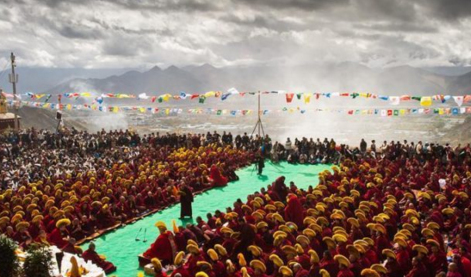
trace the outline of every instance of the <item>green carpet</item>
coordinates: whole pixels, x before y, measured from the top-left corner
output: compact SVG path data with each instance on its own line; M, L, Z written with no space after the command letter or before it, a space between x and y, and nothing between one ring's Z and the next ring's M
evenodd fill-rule
M294 181L298 187L306 189L311 185L316 186L318 181L317 175L318 173L330 168L330 166L324 165L312 166L314 165L293 165L286 163L274 164L267 162L262 176L257 176L253 166L238 170L236 174L240 177L239 181L229 183L226 187L213 189L196 196L193 205L193 217L202 216L204 220L207 212L213 213L218 209L224 212L226 207L231 206L239 198L245 202L247 195L253 193L270 184L277 178L282 175L286 177L285 182L288 186L290 181ZM171 223L173 219L177 219L177 225L185 224L191 221L189 220L182 221L178 220L180 213L180 204L169 208L149 216L132 224L118 229L96 239L95 241L97 252L106 256L108 260L114 263L118 269L112 276L126 277L137 276L138 271L144 271L139 269L137 256L145 251L154 241L158 235L158 231L154 224L158 221L164 221L170 229ZM140 241L135 240L137 234L142 227L142 230L139 236ZM145 229L147 229L146 236L147 242L143 242ZM86 244L81 246L85 251L89 244Z

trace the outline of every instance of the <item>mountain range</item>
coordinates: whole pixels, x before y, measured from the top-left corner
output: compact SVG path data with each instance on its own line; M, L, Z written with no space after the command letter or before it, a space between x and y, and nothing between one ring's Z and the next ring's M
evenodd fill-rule
M225 91L229 88L234 87L241 91L274 90L324 92L329 91L368 91L389 95L413 94L420 95L449 94L467 94L471 92L471 74L470 69L463 68L452 71L442 68L424 69L407 66L384 68L371 68L355 63L345 62L346 63L287 67L279 66L258 66L217 68L208 64L197 66L178 67L173 66L163 69L156 66L148 70L102 70L62 71L59 75L51 69L47 70L43 73L38 73L39 69L32 71L23 70L20 79L19 87L20 93L28 91L56 94L70 92L125 93L146 93L150 95L169 93L175 94L184 91L188 93L198 93L214 90ZM0 85L9 88L3 81L4 71L0 76ZM37 84L35 88L33 82Z

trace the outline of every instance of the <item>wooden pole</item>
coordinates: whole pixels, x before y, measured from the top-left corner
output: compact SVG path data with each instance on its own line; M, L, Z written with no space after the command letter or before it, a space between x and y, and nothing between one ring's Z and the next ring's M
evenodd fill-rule
M16 84L18 80L17 76L15 73L15 66L16 68L15 60L15 56L12 51L11 56L11 68L12 72L10 76L10 83L11 81L13 87L14 105L14 124L15 132L18 133L19 131L18 112L17 98L16 91Z

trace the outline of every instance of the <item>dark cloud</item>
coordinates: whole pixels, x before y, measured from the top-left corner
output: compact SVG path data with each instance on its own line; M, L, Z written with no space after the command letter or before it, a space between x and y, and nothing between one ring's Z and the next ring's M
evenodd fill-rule
M218 1L202 0L198 1L192 0L175 0L171 1L163 0L101 0L104 1L108 1L113 4L119 5L128 9L145 10L153 11L162 12L169 10L174 10L190 12L201 11L209 11L218 10L222 8L218 3Z
M369 31L392 32L403 32L407 33L411 32L418 33L434 33L439 31L438 27L422 25L417 23L403 22L389 22L387 23L372 23L374 24L357 23L353 24L354 29L364 30Z
M90 22L96 23L97 24L105 30L109 32L112 31L116 31L127 34L134 35L158 35L162 37L165 37L172 36L172 32L171 31L168 27L164 27L160 29L154 28L146 28L132 29L125 26L115 24L111 24L104 20L100 18L92 17L94 18L90 18Z
M95 39L103 37L104 35L100 29L77 25L71 24L66 24L68 25L61 26L58 31L61 35L67 38L76 39Z
M403 22L412 21L416 20L417 16L417 12L414 5L414 1L402 0L352 0L352 3L356 11L352 14L358 14L360 19L366 19L373 18L379 21L383 21L388 19L392 19L399 20Z
M235 3L244 3L251 7L258 6L267 7L275 9L297 9L310 11L313 10L326 9L334 6L345 5L349 4L350 0L238 0L234 0Z
M271 14L258 14L252 17L240 17L233 14L229 14L227 15L223 15L220 20L233 23L237 25L261 28L265 28L282 32L289 31L302 31L311 29L313 27L303 23L286 21Z
M471 0L422 0L421 5L426 9L435 15L439 17L447 20L451 20L451 21L471 16Z

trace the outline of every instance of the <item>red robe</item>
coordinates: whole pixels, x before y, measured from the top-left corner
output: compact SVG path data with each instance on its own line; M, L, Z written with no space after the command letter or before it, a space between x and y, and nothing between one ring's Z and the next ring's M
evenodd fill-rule
M190 272L189 274L188 270L183 267L178 267L180 268L175 269L172 273L170 277L174 277L175 275L179 273L182 277L191 277Z
M308 277L309 275L309 271L308 271L304 269L301 269L295 273L294 277ZM353 275L351 276L353 277Z
M51 244L55 245L60 249L64 248L67 244L66 240L65 242L64 239L64 233L63 235L59 228L55 228L48 236L48 240Z
M406 276L407 277L424 277L429 275L427 274L429 274L427 270L422 263L418 263L417 265L412 268Z
M445 253L441 251L438 251L440 252L430 254L429 257L429 261L431 265L433 273L433 276L446 269L447 262Z
M84 252L83 251L82 257L85 261L89 261L89 259L93 263L97 265L104 270L106 274L108 274L116 270L116 265L115 267L112 263L102 259L96 252L89 249Z
M285 220L293 222L300 228L303 226L303 218L304 220L303 213L303 208L299 199L295 196L291 196L285 209Z
M400 265L404 272L408 272L410 270L411 266L411 260L407 251L408 250L400 250L396 255L399 265Z
M462 277L471 277L471 261L467 258L463 256L461 258L462 265L464 270L466 274L466 275Z
M222 176L218 168L214 165L213 165L210 170L210 177L213 181L213 186L217 187L221 187L227 185L228 181L228 180L226 177Z
M352 271L350 269L346 268L347 269L342 269L338 272L337 277L354 277L354 275Z
M176 252L176 245L174 241L173 235L170 231L166 231L159 235L156 240L146 252L144 252L144 256L151 259L156 257L160 259L164 265L173 263L173 258Z
M446 277L462 277L462 275L458 272L454 272L448 271L448 274L447 272Z
M168 277L168 275L164 272L160 271L162 272L159 272L155 273L154 277Z
M326 260L325 258L321 259L321 260L319 265L320 269L324 269L329 272L330 276L337 276L338 272L339 272L337 264L334 259Z

